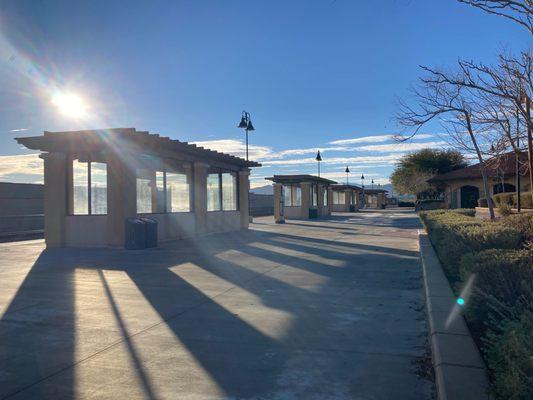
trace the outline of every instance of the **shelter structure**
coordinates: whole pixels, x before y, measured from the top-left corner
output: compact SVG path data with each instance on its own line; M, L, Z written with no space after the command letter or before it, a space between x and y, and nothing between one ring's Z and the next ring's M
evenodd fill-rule
M330 186L331 196L331 211L336 212L353 212L357 211L360 207L361 202L362 188L358 186L349 184L336 184Z
M383 189L365 189L361 193L364 197L364 202L363 206L366 208L377 209L382 209L386 207L387 203L387 199L386 195L387 191Z
M335 181L311 175L275 175L266 179L274 182L274 215L276 223L283 223L285 218L292 219L310 219L331 215L331 193L328 189Z
M123 247L125 242L125 221L130 217L147 216L158 221L158 236L160 240L172 240L215 232L243 229L248 228L249 218L248 201L250 168L260 164L177 140L130 128L57 132L46 132L41 136L17 138L17 142L30 149L43 152L40 156L44 161L44 196L45 238L47 247L78 246Z

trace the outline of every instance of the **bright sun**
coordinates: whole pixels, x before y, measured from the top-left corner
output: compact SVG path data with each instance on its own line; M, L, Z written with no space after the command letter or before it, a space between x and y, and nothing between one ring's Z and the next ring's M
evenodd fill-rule
M70 93L56 93L52 98L52 102L58 109L60 113L68 117L76 118L80 118L86 115L87 108L85 104L82 99L78 96L74 94Z

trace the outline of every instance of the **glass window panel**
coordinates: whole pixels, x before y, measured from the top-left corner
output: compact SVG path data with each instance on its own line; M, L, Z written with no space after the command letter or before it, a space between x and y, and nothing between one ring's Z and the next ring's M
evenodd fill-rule
M190 188L186 174L167 172L166 176L167 192L167 212L190 212Z
M326 188L321 189L323 190L323 205L326 206L328 205L328 192Z
M293 205L296 206L301 206L301 188L298 186L293 186Z
M163 213L166 211L165 206L165 173L161 171L155 171L155 199L154 199L156 203L154 209L153 207L153 212L159 213Z
M137 213L152 213L152 180L150 172L145 170L138 170L137 173L136 187L137 195L136 197Z
M237 178L235 173L222 173L222 198L223 202L222 209L225 211L230 211L237 210Z
M107 214L107 165L104 163L92 162L90 163L91 169L91 214L100 215Z
M312 206L317 206L318 202L318 196L317 189L317 185L311 185L311 192Z
M207 179L207 211L219 211L221 208L219 178L219 173L213 174L208 174Z
M282 186L284 202L284 206L292 206L291 195L291 186L289 185L284 185Z
M72 192L73 200L73 205L72 214L77 215L88 215L88 162L81 162L77 160L73 160L73 165L72 163L73 171L73 194Z
M345 192L339 192L339 203L337 204L345 204Z

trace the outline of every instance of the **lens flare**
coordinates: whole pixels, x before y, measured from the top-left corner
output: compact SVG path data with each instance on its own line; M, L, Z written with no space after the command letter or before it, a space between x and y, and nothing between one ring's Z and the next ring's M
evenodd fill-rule
M59 112L65 116L73 118L81 118L85 116L87 112L87 107L83 100L78 96L74 94L70 93L55 93L52 98L52 102L57 108Z

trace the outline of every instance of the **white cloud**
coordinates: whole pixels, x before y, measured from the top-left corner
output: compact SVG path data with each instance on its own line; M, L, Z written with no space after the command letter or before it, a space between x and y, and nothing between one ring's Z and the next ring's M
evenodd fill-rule
M323 158L322 164L345 164L349 165L358 164L385 164L392 165L396 163L404 154L399 153L395 154L376 156L341 157ZM307 158L266 161L262 163L266 165L287 165L310 164L316 164L315 157L311 158Z
M9 132L20 132L27 131L30 129L26 128L19 128L15 129L9 130Z
M379 145L370 145L357 147L359 151L365 151L384 152L388 153L395 152L403 152L419 150L427 148L431 148L440 147L447 145L447 143L443 141L435 141L431 142L410 142L394 143Z
M25 155L0 156L0 181L7 182L32 183L43 183L43 160L39 158L39 154L27 154Z
M217 140L189 142L205 148L222 152L240 157L245 158L246 154L245 144L241 140L229 139L221 139ZM261 159L272 153L272 149L270 147L253 145L249 145L249 158L252 160L256 160Z
M338 145L349 145L363 143L380 143L389 141L394 139L397 136L392 134L388 134L386 135L378 135L361 137L357 138L336 140L329 142L329 144ZM434 136L430 134L419 134L415 137L418 139L428 139Z

